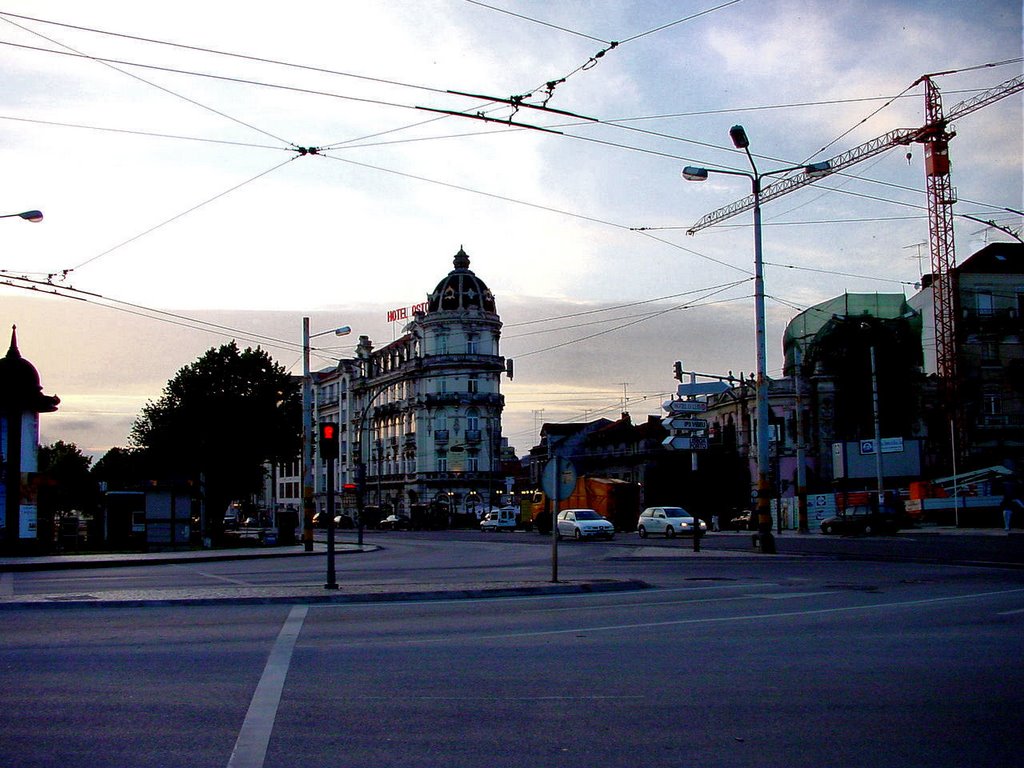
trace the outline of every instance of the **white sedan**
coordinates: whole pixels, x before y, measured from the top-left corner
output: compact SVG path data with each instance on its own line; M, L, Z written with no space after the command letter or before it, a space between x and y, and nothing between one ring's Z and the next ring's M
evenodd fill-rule
M690 535L694 532L695 518L683 508L679 507L665 506L667 507L649 507L642 512L638 521L637 531L642 538L651 533L660 533L670 538L677 534ZM698 519L701 533L706 532L707 526L705 522Z
M592 509L567 509L558 512L557 529L558 537L570 536L578 540L583 538L600 537L610 539L614 537L614 525Z

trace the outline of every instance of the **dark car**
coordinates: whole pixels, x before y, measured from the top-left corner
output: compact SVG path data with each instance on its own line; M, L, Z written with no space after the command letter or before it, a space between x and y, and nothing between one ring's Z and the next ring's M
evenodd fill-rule
M855 535L866 535L892 533L897 532L901 527L899 518L896 514L867 511L852 510L825 519L821 523L821 531L826 534Z

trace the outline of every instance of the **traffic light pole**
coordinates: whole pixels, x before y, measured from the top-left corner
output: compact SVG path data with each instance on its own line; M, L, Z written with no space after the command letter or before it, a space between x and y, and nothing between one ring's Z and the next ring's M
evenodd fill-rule
M334 470L335 461L333 457L328 457L327 463L326 499L327 525L327 578L324 588L338 590L338 584L336 578L336 559L334 510L335 483Z

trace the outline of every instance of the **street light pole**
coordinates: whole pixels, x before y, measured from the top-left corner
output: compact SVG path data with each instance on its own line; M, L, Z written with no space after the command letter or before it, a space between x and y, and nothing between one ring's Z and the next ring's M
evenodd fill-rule
M801 170L810 176L822 176L830 172L830 166L826 163L788 167L763 173L759 172L749 148L749 140L742 125L734 125L729 132L735 148L744 150L753 172L701 168L688 165L681 173L687 181L705 181L710 173L743 176L750 180L754 199L753 212L754 240L756 361L757 366L756 383L757 503L758 544L762 553L773 555L776 551L770 505L771 490L770 467L770 415L767 370L767 352L765 298L763 272L762 230L760 201L761 178ZM687 234L695 233L692 229Z

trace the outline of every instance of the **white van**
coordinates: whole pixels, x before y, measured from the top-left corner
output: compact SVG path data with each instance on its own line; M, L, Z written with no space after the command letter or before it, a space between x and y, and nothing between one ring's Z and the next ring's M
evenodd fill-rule
M480 524L481 531L515 530L516 525L516 516L517 510L513 507L503 507L498 509L493 508L485 515Z

